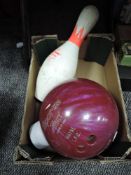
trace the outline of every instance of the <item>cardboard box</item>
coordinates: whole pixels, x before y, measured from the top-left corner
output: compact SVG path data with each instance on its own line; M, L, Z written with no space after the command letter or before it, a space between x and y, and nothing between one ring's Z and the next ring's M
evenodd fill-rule
M104 151L101 155L91 159L84 161L96 161L108 163L110 161L122 161L128 160L131 152L131 136L129 130L128 120L124 103L121 87L116 61L113 50L112 48L108 56L105 61L104 65L97 63L97 60L89 61L85 59L87 55L87 45L90 45L90 38L101 37L105 37L105 35L90 35L89 40L85 40L85 41L80 50L78 68L77 67L76 77L81 77L93 80L104 86L109 92L111 92L117 103L119 108L120 114L120 124L117 137L108 149ZM60 44L63 43L58 40L56 36L40 36L38 37L32 37L32 44L34 45L34 49L32 51L32 57L30 66L29 70L29 74L26 95L25 104L23 117L21 129L21 134L19 144L15 149L14 160L15 163L38 164L48 164L52 165L56 161L62 160L63 161L67 161L67 159L71 161L76 161L74 160L63 157L56 153L54 153L44 150L41 151L34 148L31 143L29 139L29 135L28 134L30 126L38 119L38 114L40 105L34 97L35 91L36 80L39 69L43 61L41 58L45 57ZM51 47L49 47L49 42L46 46L45 42L46 43L51 41Z

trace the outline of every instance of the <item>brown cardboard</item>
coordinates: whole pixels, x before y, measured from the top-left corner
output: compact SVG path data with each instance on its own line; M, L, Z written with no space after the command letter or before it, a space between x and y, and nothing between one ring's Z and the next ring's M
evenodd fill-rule
M25 103L24 108L24 113L22 123L22 127L20 141L19 143L22 144L27 144L28 142L28 133L29 125L34 122L36 115L35 117L36 112L35 111L35 107L36 103L34 98L35 88L35 84L39 68L39 65L35 56L33 52L32 53L32 57L30 66L29 70L29 74L27 87Z
M114 55L113 50L111 52L109 56L105 65L106 66L103 66L95 62L92 62L84 61L83 58L85 54L85 49L84 51L85 46L88 42L86 40L81 49L79 57L79 61L77 70L76 75L76 77L88 78L97 82L104 86L114 97L115 98L120 109L120 126L119 137L121 141L131 142L131 137L129 133L129 128L127 120L127 116L126 112L123 98L122 93L117 67L116 60ZM32 57L29 72L28 82L27 87L25 103L23 118L22 123L21 134L19 144L16 148L16 153L15 151L14 159L15 163L23 163L48 164L52 164L50 153L45 156L44 157L44 153L42 158L37 157L37 159L32 158L32 157L29 153L22 145L27 145L27 147L30 147L28 133L30 125L36 121L38 116L37 103L34 97L35 91L35 85L37 76L39 69L40 66L36 56L32 50ZM129 148L127 151L129 155L131 151ZM110 160L115 160L118 159L114 157ZM104 161L109 158L105 157ZM126 152L124 155L126 159Z

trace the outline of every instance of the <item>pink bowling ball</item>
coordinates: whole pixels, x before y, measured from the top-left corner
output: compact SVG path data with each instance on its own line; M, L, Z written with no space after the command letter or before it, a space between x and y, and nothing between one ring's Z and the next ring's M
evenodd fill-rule
M85 159L93 157L100 154L102 152L110 145L116 135L119 123L119 114L116 102L110 93L103 87L97 83L93 81L85 79L80 78L66 82L58 86L51 91L47 96L43 102L40 111L40 121L42 129L45 135L47 140L52 148L57 152L62 155L74 159Z

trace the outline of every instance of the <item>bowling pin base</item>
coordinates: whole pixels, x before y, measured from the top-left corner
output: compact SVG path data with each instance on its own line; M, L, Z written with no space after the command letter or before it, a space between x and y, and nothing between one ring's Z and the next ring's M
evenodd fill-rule
M29 133L30 139L32 143L34 146L35 147L38 149L43 149L52 150L47 141L43 132L39 121L38 121L32 125L29 131Z

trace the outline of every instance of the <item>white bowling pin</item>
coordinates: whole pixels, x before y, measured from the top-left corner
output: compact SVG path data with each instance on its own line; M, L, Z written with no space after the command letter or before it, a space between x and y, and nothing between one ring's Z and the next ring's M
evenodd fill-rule
M92 6L88 6L84 8L80 14L73 32L68 40L62 45L50 54L46 59L42 65L39 71L36 84L36 89L35 96L38 100L43 101L47 94L56 86L62 83L67 80L73 78L76 72L77 65L78 59L79 49L84 39L93 27L98 19L99 15L98 11L97 11L96 7ZM31 141L36 148L40 149L49 148L49 145L42 131L40 124L40 122L39 121L32 125L30 129L30 133L29 133Z
M29 135L32 143L37 149L41 149L46 148L44 149L49 149L49 145L45 137L41 127L40 124L39 120L38 122L34 123L31 127L29 131Z
M48 93L56 86L60 84L69 79L73 78L76 72L77 65L78 59L79 49L84 39L96 23L98 19L99 15L98 11L95 6L89 5L91 6L86 6L81 12L76 24L73 32L68 40L54 51L46 58L39 71L36 83L36 87L35 96L38 100L42 102Z

